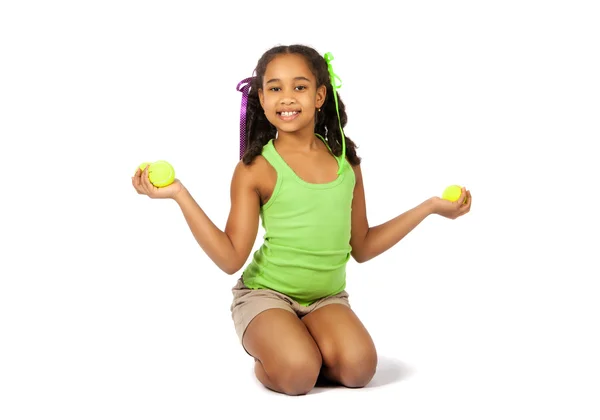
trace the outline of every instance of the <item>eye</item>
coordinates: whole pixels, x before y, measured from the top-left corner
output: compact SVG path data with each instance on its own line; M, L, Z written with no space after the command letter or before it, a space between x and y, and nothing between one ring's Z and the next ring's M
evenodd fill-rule
M272 91L277 91L281 88L275 87L273 87L268 90Z
M305 90L307 87L303 85L299 86L297 86L296 89L301 90Z

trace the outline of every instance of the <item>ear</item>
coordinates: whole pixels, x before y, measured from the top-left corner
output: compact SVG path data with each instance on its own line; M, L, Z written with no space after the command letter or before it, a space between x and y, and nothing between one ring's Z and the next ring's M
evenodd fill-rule
M323 105L325 101L327 92L327 89L325 85L321 85L321 86L317 88L316 96L316 100L315 104L316 108L321 108Z

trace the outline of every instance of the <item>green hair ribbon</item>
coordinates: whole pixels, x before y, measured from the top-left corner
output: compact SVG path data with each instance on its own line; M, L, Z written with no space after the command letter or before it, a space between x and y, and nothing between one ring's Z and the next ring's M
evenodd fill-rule
M334 94L334 98L340 131L342 138L342 153L338 160L339 165L338 174L340 174L342 170L343 166L345 162L346 150L346 144L344 132L342 127L340 115L339 111L338 98L337 90L342 87L342 82L338 75L334 71L331 63L334 58L332 54L329 52L324 55L324 58L327 63L331 83Z

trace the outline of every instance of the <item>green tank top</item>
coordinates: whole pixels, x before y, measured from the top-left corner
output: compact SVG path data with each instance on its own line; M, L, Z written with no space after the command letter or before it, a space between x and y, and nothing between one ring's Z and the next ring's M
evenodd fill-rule
M271 198L261 207L260 214L265 233L263 245L253 254L252 259L243 272L242 277L246 287L253 289L271 289L287 295L302 305L307 306L317 300L343 291L346 286L346 264L350 257L351 211L355 181L354 171L346 159L337 159L340 166L337 179L329 183L315 184L304 181L290 168L276 150L271 139L263 148L262 155L277 171L277 181Z

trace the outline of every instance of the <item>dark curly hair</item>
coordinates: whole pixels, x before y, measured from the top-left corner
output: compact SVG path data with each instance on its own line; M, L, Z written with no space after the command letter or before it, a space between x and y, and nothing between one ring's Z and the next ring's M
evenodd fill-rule
M315 133L319 134L326 140L335 156L339 157L342 152L342 134L340 130L333 89L327 63L324 58L313 48L303 45L291 45L287 46L277 46L267 50L259 60L255 69L255 74L250 84L246 113L246 135L247 142L246 149L242 158L243 163L247 165L251 164L257 156L261 154L263 146L267 144L269 140L275 138L277 130L267 119L261 107L258 92L262 85L267 66L275 57L281 54L299 54L305 58L309 67L316 78L317 87L325 85L327 90L325 102L317 114L315 125ZM357 155L355 143L345 135L346 147L346 156L351 165L358 165L361 160ZM338 93L338 105L342 129L346 125L347 121L345 106Z

